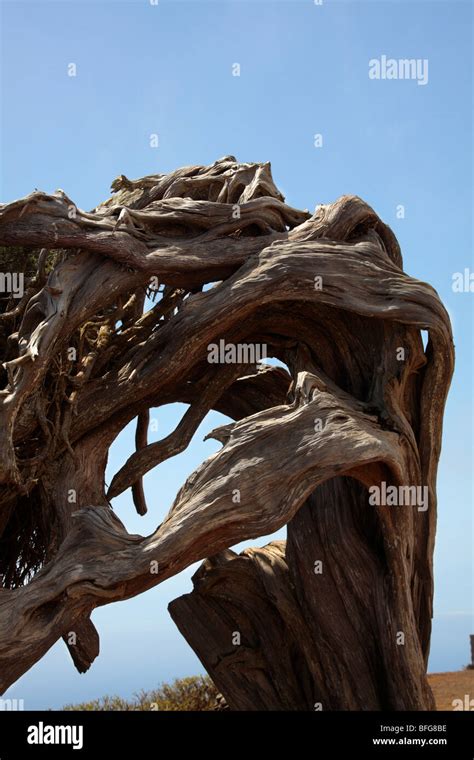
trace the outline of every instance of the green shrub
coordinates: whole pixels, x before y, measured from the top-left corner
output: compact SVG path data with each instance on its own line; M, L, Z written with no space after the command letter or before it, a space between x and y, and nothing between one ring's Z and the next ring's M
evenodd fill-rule
M73 705L66 705L63 709L69 711L205 711L215 710L217 690L211 679L207 676L194 676L186 678L177 679L171 684L164 683L156 690L147 692L142 691L134 695L133 700L126 700L117 696L106 696L90 702Z

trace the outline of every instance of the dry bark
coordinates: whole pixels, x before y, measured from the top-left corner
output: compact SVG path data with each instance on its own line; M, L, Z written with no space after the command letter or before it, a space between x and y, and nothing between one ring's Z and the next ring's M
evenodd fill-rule
M310 213L289 207L273 182L269 164L238 164L231 155L208 167L195 166L131 181L122 175L112 185L114 196L89 213L78 209L63 191L39 192L0 207L0 242L4 254L18 245L35 257L38 273L28 281L24 298L0 300L0 345L4 365L0 378L0 575L0 689L2 693L63 636L79 671L87 669L98 653L98 635L89 618L94 608L141 593L200 559L208 558L195 578L195 591L171 604L171 614L233 709L386 709L430 709L434 704L425 676L430 637L433 589L432 560L436 524L436 478L445 401L453 368L453 345L448 315L433 288L404 274L399 246L392 232L359 197L345 196ZM110 500L130 487L138 514L147 511L142 482L144 473L185 449L207 412L215 408L234 421L211 433L223 446L186 480L163 523L148 537L130 535L112 510ZM228 344L266 344L268 355L280 359L289 369L250 362L209 364L208 346L223 339ZM399 487L414 485L428 488L429 509L369 505L367 488L383 483ZM174 402L190 404L174 433L157 443L147 444L148 409ZM107 491L104 478L108 449L122 429L136 417L136 453L118 470ZM288 524L288 541L235 556L228 548L243 540L267 535ZM232 645L231 632L240 631L243 644ZM424 351L420 330L430 332ZM314 573L314 562L322 561L323 573ZM146 293L155 300L151 308L144 306Z

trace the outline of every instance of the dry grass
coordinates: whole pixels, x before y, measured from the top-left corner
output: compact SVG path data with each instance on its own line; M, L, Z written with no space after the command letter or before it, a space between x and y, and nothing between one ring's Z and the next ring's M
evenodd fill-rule
M469 699L474 699L474 669L451 672L429 674L428 679L436 700L437 710L453 710L453 700L460 699L464 702L465 695L469 695Z

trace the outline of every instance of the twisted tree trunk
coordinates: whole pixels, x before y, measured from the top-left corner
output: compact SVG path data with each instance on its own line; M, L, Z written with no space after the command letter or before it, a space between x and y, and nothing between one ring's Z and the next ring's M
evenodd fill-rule
M0 473L0 691L5 690L63 636L78 670L86 670L98 653L98 635L89 619L95 607L139 594L198 560L209 557L195 576L195 590L170 605L171 614L233 709L431 709L434 703L425 676L430 636L433 591L432 560L436 520L436 478L444 405L453 367L453 346L448 316L433 288L404 274L399 248L393 233L361 199L348 195L310 215L287 206L272 180L269 164L240 164L228 156L209 167L196 166L132 181L122 176L112 184L113 197L89 213L78 209L62 190L50 195L40 192L0 207L1 270L19 272L21 260L37 268L22 297L0 300L0 342L4 370L0 377L1 462ZM130 487L138 514L147 512L142 475L184 449L211 408L235 420L211 433L223 446L187 479L163 523L148 538L129 534L113 512L110 500ZM148 409L177 401L190 405L174 432L159 442L147 444ZM118 433L137 417L136 450L105 489L104 477L108 450ZM267 535L287 524L289 540L236 555L228 549L242 540ZM289 369L254 362L262 345ZM430 331L425 351L419 330Z

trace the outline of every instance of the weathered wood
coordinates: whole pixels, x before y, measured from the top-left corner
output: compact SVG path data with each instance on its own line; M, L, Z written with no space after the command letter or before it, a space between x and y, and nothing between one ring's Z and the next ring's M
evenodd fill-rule
M194 590L169 604L170 614L233 710L411 710L436 709L425 675L428 642L421 643L417 597L400 600L397 587L401 580L391 572L377 515L367 508L367 491L354 479L337 477L319 486L288 524L288 542L275 542L261 549L246 550L239 556L229 550L205 561L193 578ZM398 632L404 632L404 644L397 644Z
M308 656L314 647L311 632L302 617L302 611L291 587L285 556L285 542L274 542L261 549L247 549L239 556L228 550L207 560L193 577L194 591L172 602L169 606L171 616L204 665L232 710L312 710L318 697L316 680Z
M0 343L4 370L0 370L0 576L0 691L6 689L63 636L77 667L84 671L98 654L98 637L89 620L93 608L139 594L198 560L212 557L198 574L194 593L172 604L173 615L234 709L322 709L428 709L434 704L424 676L429 645L433 594L432 559L436 520L436 474L445 401L453 367L453 344L448 316L433 288L403 273L400 249L392 232L362 199L349 195L310 214L288 206L272 180L269 164L238 164L231 155L208 167L195 166L132 181L122 175L112 184L113 197L90 212L80 211L64 192L36 193L0 207L0 243L7 246L38 247L38 274L28 282L25 298L0 300ZM223 446L186 480L163 523L148 537L130 535L113 513L109 500L130 487L138 514L147 511L141 477L159 463L185 449L205 415L214 408L234 420L211 433ZM264 345L289 371L252 361L210 364L208 346L220 343ZM417 486L428 489L429 509L369 505L366 489L383 484L396 487ZM157 443L147 443L148 410L174 401L190 405L174 432ZM104 476L109 446L124 427L137 417L136 452L123 464L106 491ZM288 523L288 542L235 556L226 550L242 540L266 535ZM226 649L230 624L244 628L248 639L244 649ZM146 289L153 284L154 307L143 312ZM45 269L51 249L58 252L45 282ZM428 347L423 351L421 329L429 331ZM313 572L316 559L324 563L321 577Z

